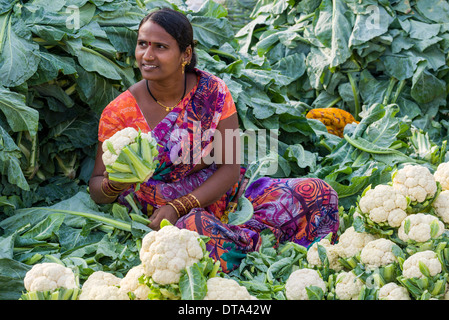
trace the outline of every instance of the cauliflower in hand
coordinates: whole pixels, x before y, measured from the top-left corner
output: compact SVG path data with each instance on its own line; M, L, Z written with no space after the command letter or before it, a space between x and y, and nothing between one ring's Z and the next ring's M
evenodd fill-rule
M416 165L406 165L395 173L392 180L392 186L401 192L404 196L409 197L412 203L415 202L422 203L434 197L437 191L437 184L434 176L427 167Z
M200 237L197 232L185 229L180 229L172 225L166 225L158 231L149 232L142 240L142 247L140 251L140 255L145 275L152 278L157 283L163 285L178 283L180 279L182 270L201 260L204 254L200 241Z
M203 300L257 300L257 298L249 294L249 293L246 287L240 285L236 280L218 277L214 277L207 280L207 293Z
M362 289L364 284L356 274L351 271L347 272L342 272L338 274L335 287L335 293L339 300L357 300Z
M107 140L103 142L102 147L103 154L102 159L108 173L108 179L125 183L142 183L148 180L153 174L158 164L158 160L154 160L158 154L157 143L151 133L143 133L131 127L127 127L117 132Z
M410 296L406 288L401 286L400 286L394 282L389 282L380 288L378 292L378 299L381 300L411 300Z
M22 295L22 300L45 300L50 299L69 300L76 299L79 292L79 288L77 279L73 271L69 268L57 263L49 262L36 264L26 273L24 280L24 286L27 292Z
M439 164L436 171L434 173L435 180L439 182L443 191L445 190L449 190L449 162L445 162Z
M96 271L90 275L83 285L81 295L79 296L79 300L129 300L129 296L126 293L119 290L121 279L113 274L102 271Z
M408 216L402 223L398 231L398 237L405 242L411 241L421 242L425 242L431 239L437 238L444 232L445 228L443 223L438 218L434 216L429 214L417 213Z
M406 196L391 186L387 185L378 185L373 189L368 189L359 201L359 206L362 213L366 215L376 224L386 224L391 227L399 227L402 221L407 215L406 211L408 206L408 202Z
M305 269L299 269L291 273L285 284L285 291L287 300L310 300L306 288L313 286L320 288L325 294L327 292L327 288L326 284L317 271L313 269L303 268Z

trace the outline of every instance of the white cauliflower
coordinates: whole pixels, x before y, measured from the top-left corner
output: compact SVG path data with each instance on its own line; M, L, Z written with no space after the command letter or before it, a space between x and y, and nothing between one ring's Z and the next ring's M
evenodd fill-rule
M202 299L207 300L257 300L257 298L249 294L249 293L246 287L240 285L236 280L225 278L218 277L214 277L207 280L207 295Z
M159 162L154 158L158 155L157 143L151 133L143 133L131 127L127 127L115 133L115 134L103 142L102 147L102 159L110 180L126 183L141 183L147 181L153 174Z
M402 275L406 278L424 278L425 276L420 269L420 262L424 264L428 268L429 272L432 277L442 272L442 265L435 252L430 250L426 250L424 251L416 252L405 260L403 264L403 270Z
M138 135L138 131L131 127L127 127L117 132L102 144L102 150L103 152L102 159L105 165L112 165L117 159L121 151L125 146L131 144L135 140ZM106 141L111 142L114 152L108 148Z
M411 300L410 296L407 289L393 282L389 282L380 288L378 292L378 299L381 300Z
M321 266L322 264L318 252L318 244L324 247L326 251L327 257L329 261L329 268L333 270L338 271L342 270L343 266L338 261L339 257L337 247L330 242L327 238L323 238L318 242L313 243L309 248L307 252L307 260L310 265L315 266Z
M337 277L335 289L335 293L339 300L357 300L360 293L364 285L364 283L351 271L347 272L342 272L337 275Z
M122 280L121 278L119 292L127 294L131 293L135 297L134 300L147 300L150 292L150 288L145 284L139 282L139 278L143 276L144 272L143 265L141 264L134 267L129 270Z
M369 270L381 267L386 266L397 261L397 257L393 254L392 249L395 244L390 239L380 238L375 240L368 243L361 251L360 260L366 267Z
M357 232L352 225L351 227L348 228L340 235L338 243L335 245L338 253L340 257L345 258L349 258L354 256L360 253L362 249L366 246L366 244L372 241L377 239L379 237L372 234L364 232Z
M406 210L408 205L407 198L396 189L388 185L378 185L373 189L368 189L359 202L359 206L363 214L368 215L371 220L376 223L386 223L392 227L399 227L402 221L407 215Z
M445 162L439 164L436 171L434 173L435 180L439 182L443 191L445 190L449 190L449 162Z
M121 279L113 274L102 271L97 271L92 273L84 283L82 287L82 291L79 297L79 300L129 300L128 296L125 292L121 292L119 289Z
M401 192L404 196L409 197L411 201L420 203L425 202L425 200L434 196L437 191L437 184L434 176L427 167L416 165L405 165L404 167L397 171L392 180L392 186Z
M26 290L30 292L39 291L52 291L60 288L73 289L78 287L75 275L71 269L60 264L56 263L42 263L36 264L26 273L24 280L24 286Z
M432 204L432 206L435 212L441 219L444 223L449 224L449 190L444 190L440 192L440 193L437 197Z
M140 251L140 257L144 270L146 276L151 277L157 283L162 285L169 284L178 283L181 275L181 271L199 261L203 258L204 253L199 241L200 239L198 232L185 229L180 229L174 226L168 225L157 231L153 231L144 236L142 243L142 247Z
M398 237L402 240L406 242L412 240L418 242L425 242L433 238L438 238L444 231L444 224L436 217L429 214L417 213L408 216L402 223L398 231Z
M303 268L305 269L299 269L291 273L285 284L285 291L287 300L309 300L306 288L312 286L316 286L322 289L325 294L327 290L326 284L317 271L313 269Z

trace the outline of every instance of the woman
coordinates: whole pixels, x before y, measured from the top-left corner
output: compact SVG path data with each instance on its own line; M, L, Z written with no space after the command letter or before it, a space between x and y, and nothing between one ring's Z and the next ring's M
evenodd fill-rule
M220 261L224 272L229 271L236 267L243 253L259 249L261 242L260 231L269 228L276 236L278 241L293 241L306 246L331 232L335 235L338 228L338 196L330 186L318 179L281 179L261 178L246 187L244 177L245 169L239 166L239 140L233 135L226 135L226 130L238 130L239 126L236 108L228 89L222 80L196 68L192 26L183 14L171 9L165 8L151 13L144 18L139 26L135 55L143 79L129 88L107 106L102 114L99 127L99 143L95 165L90 183L91 197L98 203L109 203L115 201L126 204L124 197L130 193L148 215L152 212L150 228L157 231L163 218L177 226L196 231L211 238L207 245L212 257ZM151 179L135 191L133 185L119 183L108 180L102 160L102 143L116 132L128 126L147 132L151 131L160 145L158 158L160 165ZM227 225L227 208L231 201L235 203L243 191L254 207L254 217L242 226ZM213 154L215 162L211 164L205 159Z

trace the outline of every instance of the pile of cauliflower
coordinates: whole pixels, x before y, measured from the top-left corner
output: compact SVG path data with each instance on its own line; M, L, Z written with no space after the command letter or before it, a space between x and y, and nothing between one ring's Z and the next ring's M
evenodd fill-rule
M181 298L179 291L179 282L184 271L196 263L203 262L207 259L209 252L205 250L205 244L198 233L185 229L180 229L172 225L166 225L158 231L152 231L146 234L142 240L142 246L140 250L140 264L130 269L122 279L110 272L94 271L80 287L73 270L58 263L42 263L34 265L27 273L24 279L24 285L27 292L51 292L63 289L79 289L80 293L75 299L80 300L149 300L153 299L176 300ZM207 289L202 298L206 300L222 300L226 299L253 300L258 298L251 296L246 288L233 279L226 279L215 275L220 264L214 263L215 272L210 272L206 284ZM33 295L40 301L39 296ZM34 296L29 295L29 300Z
M306 256L291 271L282 288L287 300L325 299L330 300L425 300L436 299L449 300L448 274L449 270L449 235L447 228L449 221L449 163L442 163L433 174L425 166L407 165L393 174L390 183L367 188L357 202L352 215L353 224L341 230L336 244L331 242L332 234L318 240L308 247ZM104 300L108 299L125 300L180 299L179 284L186 269L201 263L208 255L200 235L195 232L168 225L159 230L148 233L142 240L140 255L141 264L131 269L123 278L101 271L93 272L80 288L81 292L77 298L81 300ZM34 265L25 278L25 289L31 291L42 290L48 292L62 288L77 288L75 278L70 269L54 264ZM206 300L254 300L258 298L244 283L218 272L210 274L205 281L207 289L200 298Z
M390 183L368 188L359 199L354 215L354 223L341 234L337 243L331 244L327 237L313 244L308 250L307 259L309 269L300 269L292 273L286 284L287 299L306 299L315 298L317 289L323 298L345 300L373 299L384 300L406 300L449 299L448 283L449 255L447 225L449 221L449 163L441 163L433 175L427 167L416 165L407 165L395 172Z

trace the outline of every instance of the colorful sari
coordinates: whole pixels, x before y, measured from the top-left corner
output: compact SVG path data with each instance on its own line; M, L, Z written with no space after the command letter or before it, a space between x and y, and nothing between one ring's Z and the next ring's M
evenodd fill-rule
M192 173L192 169L211 151L213 135L220 121L236 112L235 106L228 88L222 80L206 72L196 69L198 83L172 111L154 128L150 128L134 98L129 90L124 92L108 105L103 111L99 127L99 141L103 142L117 131L130 126L145 132L151 131L160 146L158 158L160 165L151 179L135 191L133 187L121 194L118 201L126 205L125 195L132 193L135 201L141 204L143 213L150 214L154 208L158 208L170 201L194 191L218 169L213 163L205 169ZM207 247L213 258L220 261L223 271L227 272L238 266L239 260L248 252L259 249L261 242L260 232L269 228L274 234L278 242L293 241L306 247L332 232L335 238L339 223L338 214L338 197L335 191L322 180L307 178L283 179L259 178L246 188L245 195L253 204L254 216L244 224L236 226L227 224L227 208L231 201L237 201L236 196L245 174L245 168L241 167L241 180L231 188L216 203L204 208L196 208L176 222L177 227L190 229L210 238Z

